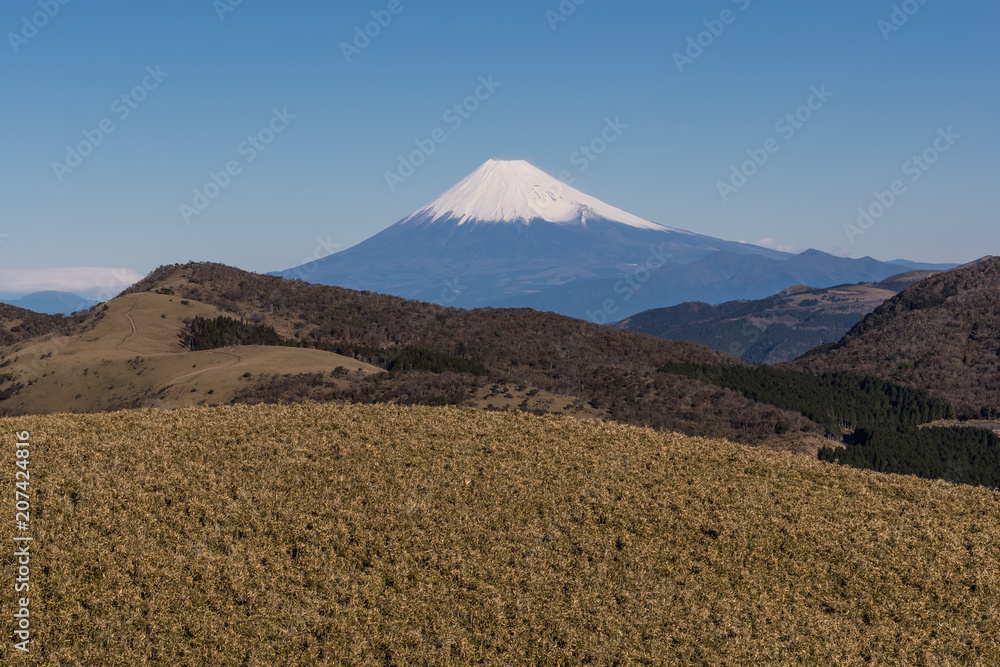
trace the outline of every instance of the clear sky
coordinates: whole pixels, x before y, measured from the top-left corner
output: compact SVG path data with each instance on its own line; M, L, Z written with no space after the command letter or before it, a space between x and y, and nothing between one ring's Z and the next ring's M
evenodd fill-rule
M281 270L358 243L424 205L489 158L525 159L551 174L570 173L575 187L652 221L715 236L797 250L813 248L844 255L957 263L1000 251L998 226L1000 133L1000 5L992 0L879 1L723 0L704 1L508 0L504 2L184 0L164 1L5 0L0 7L0 108L3 114L3 149L0 155L0 293L63 285L82 291L88 273L67 269L112 266L138 276L166 263L208 259L256 271ZM400 173L400 158L420 149L412 175L387 185L386 172ZM878 190L887 206L860 228L858 208L879 212ZM95 269L97 283L120 280Z

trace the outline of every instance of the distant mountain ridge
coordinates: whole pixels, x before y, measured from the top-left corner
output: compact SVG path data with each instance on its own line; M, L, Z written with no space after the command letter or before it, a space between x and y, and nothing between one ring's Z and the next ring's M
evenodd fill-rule
M36 292L16 299L0 299L1 302L43 314L55 315L59 314L70 315L75 312L86 310L100 302L95 300L87 299L73 293L49 290Z
M856 259L838 257L816 250L808 250L796 256L778 259L753 255L740 255L724 252L712 253L690 264L662 266L643 275L645 282L639 282L638 277L620 276L616 279L588 279L507 300L500 304L507 307L529 307L539 310L552 310L600 323L618 321L645 310L673 306L688 302L719 303L764 299L796 285L808 285L818 289L846 284L879 282L900 273L902 266L878 261L869 257Z
M795 286L762 300L733 301L715 305L699 302L690 302L671 307L645 311L615 323L614 327L666 338L700 343L755 363L774 363L792 360L818 346L839 340L868 313L916 281L935 275L934 271L912 271L888 278L882 282L842 285L821 289L804 286Z

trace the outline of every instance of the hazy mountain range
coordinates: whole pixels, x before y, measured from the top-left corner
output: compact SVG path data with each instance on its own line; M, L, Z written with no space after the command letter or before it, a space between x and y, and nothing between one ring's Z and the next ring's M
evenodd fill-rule
M891 277L881 282L840 285L828 288L796 286L761 300L727 302L717 305L700 302L689 302L675 306L644 311L614 324L615 327L666 338L696 342L751 362L775 363L794 359L815 347L840 340L862 318L893 296L915 282L934 275L933 271L911 271Z
M20 297L0 298L0 302L44 314L62 314L69 315L77 311L85 310L98 303L98 301L84 298L74 293L55 291L40 291Z

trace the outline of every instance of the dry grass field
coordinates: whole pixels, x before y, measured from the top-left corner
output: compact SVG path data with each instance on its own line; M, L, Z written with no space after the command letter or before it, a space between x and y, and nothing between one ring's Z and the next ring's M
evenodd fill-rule
M5 441L0 516L10 517L0 561L4 638L11 637L14 560L12 550L14 432L31 430L32 652L26 657L4 645L4 665L509 665L640 664L787 665L1000 665L1000 493L827 465L801 457L603 422L446 408L304 404L291 406L243 406L0 419Z

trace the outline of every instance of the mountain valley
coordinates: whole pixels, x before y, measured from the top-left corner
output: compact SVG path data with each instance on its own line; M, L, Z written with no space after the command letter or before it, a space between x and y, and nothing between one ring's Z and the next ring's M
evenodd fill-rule
M630 330L665 338L700 343L753 363L775 363L792 360L819 346L838 341L866 315L913 283L936 274L931 271L910 271L879 282L842 285L826 288L813 288L801 285L789 288L773 296L757 301L736 301L713 305L701 302L690 303L642 312L613 324L615 328Z

